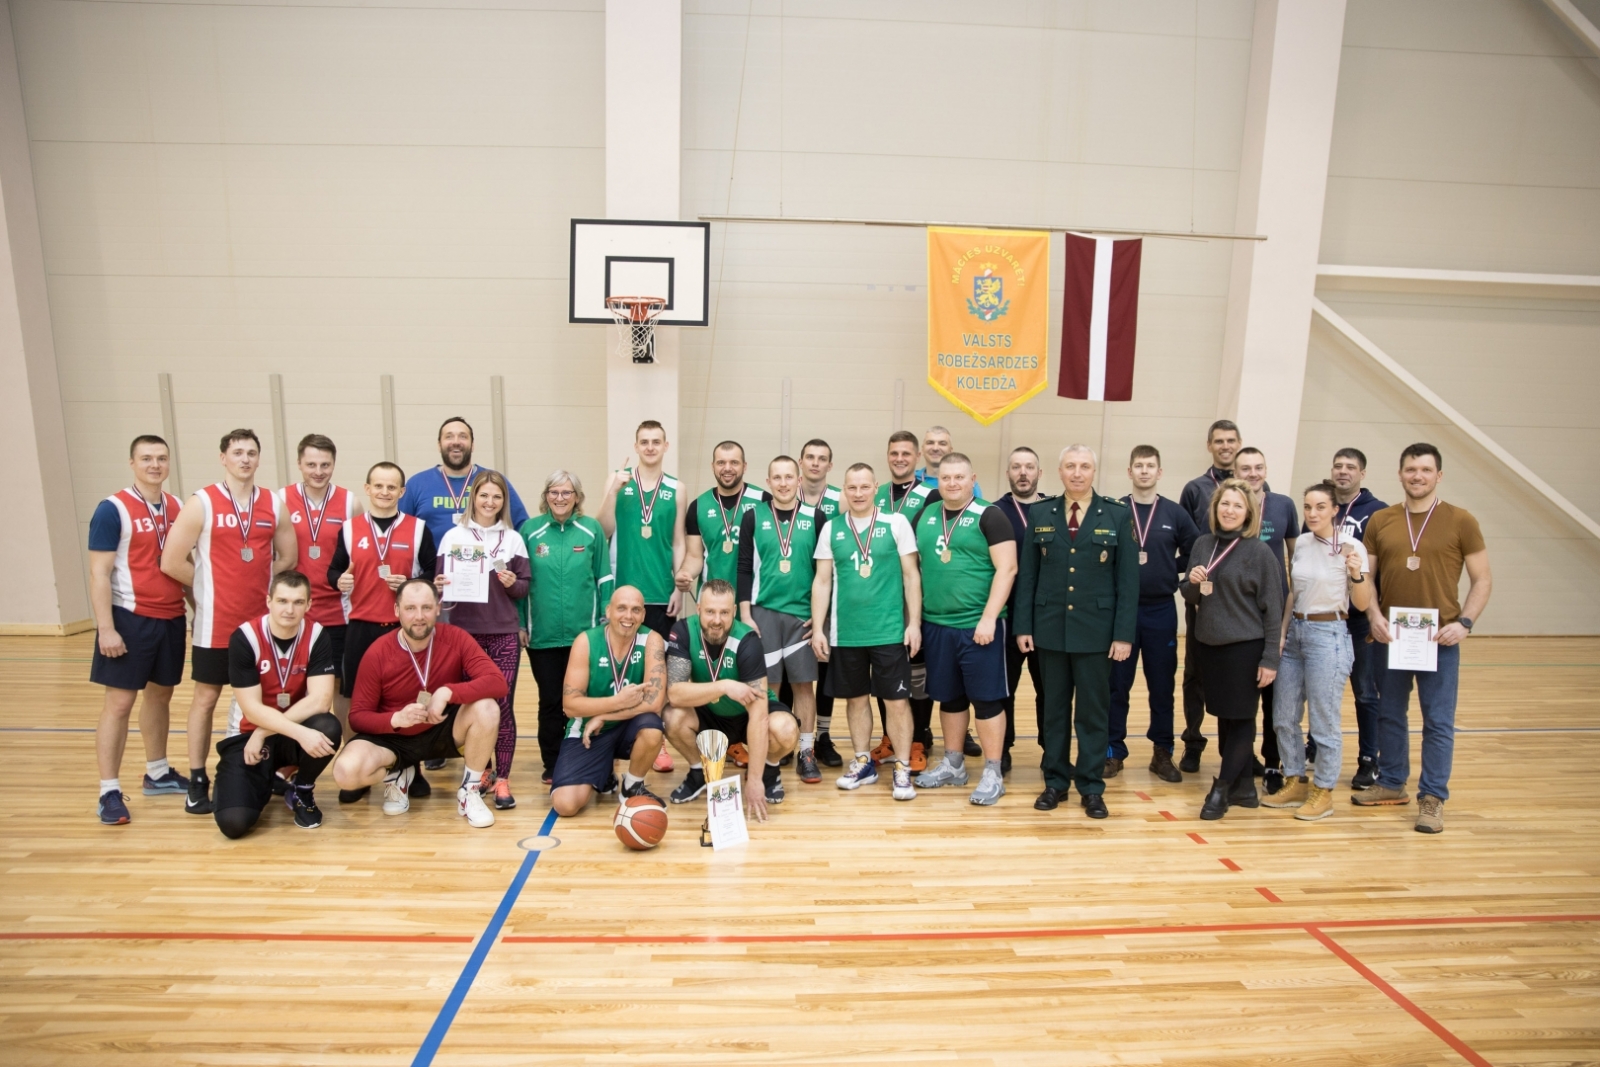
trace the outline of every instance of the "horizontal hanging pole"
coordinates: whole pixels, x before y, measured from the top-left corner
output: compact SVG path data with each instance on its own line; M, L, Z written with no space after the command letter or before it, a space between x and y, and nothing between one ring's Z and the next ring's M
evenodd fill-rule
M851 218L716 214L698 215L698 221L735 223L795 223L819 225L854 225L910 228L947 227L979 229L1090 233L1175 239L1265 241L1266 235L1105 227L1025 224L1008 224Z

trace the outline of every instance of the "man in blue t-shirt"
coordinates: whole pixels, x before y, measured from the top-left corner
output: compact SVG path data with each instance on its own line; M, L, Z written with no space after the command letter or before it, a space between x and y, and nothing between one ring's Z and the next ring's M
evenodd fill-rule
M1272 549L1277 560L1281 594L1287 604L1289 593L1287 561L1293 554L1300 527L1299 509L1291 497L1272 492L1267 485L1267 465L1263 452L1253 447L1239 449L1234 460L1234 474L1250 485L1261 515L1260 539ZM1263 776L1263 787L1268 794L1274 794L1282 788L1283 780L1280 758L1272 716L1272 684L1261 688L1263 741L1261 758L1264 768L1255 772Z
M436 545L441 544L445 534L455 523L458 515L468 510L468 497L472 481L479 473L489 469L472 463L474 439L472 428L463 417L452 417L441 425L438 437L441 465L415 474L408 482L398 504L399 511L419 518L428 528ZM509 480L512 527L518 527L530 516Z

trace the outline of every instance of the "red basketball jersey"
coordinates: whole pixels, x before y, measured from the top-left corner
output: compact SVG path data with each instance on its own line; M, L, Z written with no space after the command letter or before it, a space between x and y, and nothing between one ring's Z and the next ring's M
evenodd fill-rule
M216 483L195 494L205 506L204 525L194 553L195 573L193 592L196 606L192 645L203 648L226 648L232 632L247 620L255 618L265 604L273 566L273 541L281 502L272 492L258 487L252 489L253 500L233 499L224 483Z
M311 581L312 599L308 617L324 626L341 626L347 622L341 593L327 581L328 568L343 529L353 516L353 498L346 488L329 485L321 509L311 507L304 495L304 485L296 484L279 491L280 498L287 509L297 538L298 558L296 569Z
M171 494L162 492L163 505L159 510L150 506L136 488L126 488L108 498L119 514L121 521L121 535L111 576L112 604L140 616L158 619L177 618L185 613L183 586L160 570L160 559L168 531L181 509L181 502Z
M254 651L260 679L262 703L281 710L305 697L309 655L322 631L322 626L307 618L302 621L299 632L287 653L282 652L273 640L268 616L264 615L258 619L242 624L239 628L245 635ZM243 715L236 701L232 708L228 733L250 733L257 726ZM287 693L287 704L278 700L279 695Z
M385 624L396 622L394 594L378 571L381 565L389 567L389 574L416 578L421 572L417 556L424 527L418 517L398 514L385 535L376 529L369 514L363 513L344 525L345 548L351 562L350 572L354 577L354 589L343 597L346 619Z

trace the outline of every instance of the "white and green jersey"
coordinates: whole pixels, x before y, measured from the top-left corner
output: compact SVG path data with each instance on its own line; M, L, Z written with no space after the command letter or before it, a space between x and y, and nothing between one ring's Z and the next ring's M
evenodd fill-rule
M828 643L840 647L863 647L902 643L905 631L904 594L900 557L917 552L913 532L903 515L875 511L871 518L856 523L846 512L830 520L823 528L813 557L833 560L832 590L827 628Z
M993 505L974 499L952 519L941 502L925 508L917 522L915 532L922 578L923 620L937 625L970 630L978 625L985 609L996 570L991 556L989 539L981 528L983 516ZM1006 523L1005 532L1010 535L1010 522L997 512L997 516Z
M701 583L720 578L736 586L741 523L745 513L754 509L762 500L763 490L747 484L731 511L724 508L717 488L713 487L695 499L686 523L686 534L701 536L704 549Z
M770 610L804 618L810 618L810 598L815 569L813 555L822 523L828 521L819 516L816 509L797 502L788 519L780 519L778 510L769 499L752 511L745 519L745 526L750 531L751 577L748 600L753 604Z
M645 652L650 631L642 628L636 633L626 664L614 664L607 636L607 627L603 625L584 631L588 641L589 663L589 678L586 696L601 698L613 696L628 683L642 684L645 674ZM568 717L565 738L580 738L588 719ZM621 721L608 721L601 727L601 733L621 726Z
M675 590L673 570L673 536L680 485L675 478L665 474L647 491L640 485L636 470L617 491L615 507L615 533L611 542L611 567L615 582L614 588L630 585L640 589L646 604L667 604Z
M902 494L897 495L894 491L896 487L892 482L879 485L875 498L875 505L883 512L903 515L909 523L915 524L920 513L930 500L938 497L937 489L916 481L906 484L910 487Z
M837 486L826 485L819 500L809 505L819 513L819 524L832 518L844 510L844 505L842 501L841 491ZM801 503L805 504L807 491L802 482L799 497Z

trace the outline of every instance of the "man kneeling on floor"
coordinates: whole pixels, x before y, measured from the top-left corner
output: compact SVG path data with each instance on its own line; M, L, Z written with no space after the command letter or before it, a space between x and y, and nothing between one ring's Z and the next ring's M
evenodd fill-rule
M492 755L501 716L497 701L507 693L506 677L471 636L455 626L438 622L439 596L430 580L413 577L395 591L395 609L400 628L371 645L361 662L349 712L350 727L357 733L334 764L334 776L341 790L354 790L384 782L384 814L397 816L409 810L409 788L419 762L464 756L466 769L458 793L458 812L474 827L489 827L496 819L482 799L483 773Z
M274 775L280 775L286 782L285 798L297 826L310 829L320 826L322 817L313 795L314 782L333 758L341 739L341 724L330 711L335 689L335 667L331 635L320 625L305 619L312 598L308 577L293 570L277 573L270 582L266 615L242 624L230 637L228 652L229 681L233 691L227 736L219 743L213 814L219 829L232 840L242 837L254 827L272 796Z
M799 729L794 715L768 690L766 661L761 640L753 630L736 619L736 594L732 584L713 578L701 590L698 614L676 622L668 646L668 740L690 763L689 773L670 797L674 804L686 803L703 793L706 783L696 740L698 732L717 729L729 737L731 758L738 762L734 746L743 745L749 769L744 789L745 808L759 821L765 821L768 804L781 804L785 795L778 764L798 743Z
M646 786L644 780L662 746L663 726L659 713L666 698L664 643L658 633L643 627L646 611L642 591L626 584L614 591L606 611L606 623L578 634L572 646L563 685L563 706L569 718L552 776L552 806L562 818L579 814L596 791L606 794L615 790L614 763L621 758L629 761L622 788L623 797L644 796L661 802Z

